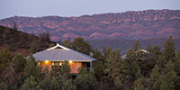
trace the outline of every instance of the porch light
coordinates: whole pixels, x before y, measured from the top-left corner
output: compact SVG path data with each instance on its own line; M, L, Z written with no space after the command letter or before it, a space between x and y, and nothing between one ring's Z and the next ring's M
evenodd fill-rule
M72 61L69 61L69 63L72 63Z
M47 64L48 62L46 59L45 63Z

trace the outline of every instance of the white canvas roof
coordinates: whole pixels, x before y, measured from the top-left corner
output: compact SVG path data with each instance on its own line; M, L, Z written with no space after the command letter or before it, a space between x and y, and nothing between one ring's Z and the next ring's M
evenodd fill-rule
M38 52L32 55L35 57L36 61L46 61L44 60L53 61L62 61L66 60L70 61L68 60L75 61L79 61L84 62L95 61L97 60L89 56L79 52L73 50L58 44L57 45L53 47L40 52Z

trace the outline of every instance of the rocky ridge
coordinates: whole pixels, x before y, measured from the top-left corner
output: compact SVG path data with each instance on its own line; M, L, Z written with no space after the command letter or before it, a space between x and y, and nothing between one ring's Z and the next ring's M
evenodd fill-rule
M134 11L129 11L121 13L116 13L96 14L91 16L89 15L85 15L78 17L67 17L51 16L32 18L34 17L22 17L16 16L0 20L0 25L5 26L12 27L14 21L19 25L18 30L23 31L29 33L34 33L37 35L41 32L46 32L48 31L51 35L51 39L55 41L56 41L60 39L70 38L81 37L85 38L86 40L99 39L116 38L116 39L120 38L125 39L146 39L156 37L168 37L171 35L176 38L180 38L180 10L169 10L165 9L163 10L156 10Z

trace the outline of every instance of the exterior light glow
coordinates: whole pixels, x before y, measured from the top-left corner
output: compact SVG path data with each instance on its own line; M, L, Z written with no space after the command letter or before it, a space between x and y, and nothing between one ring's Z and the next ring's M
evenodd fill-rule
M69 61L69 63L72 63L72 61Z
M48 62L46 59L45 63L47 64Z

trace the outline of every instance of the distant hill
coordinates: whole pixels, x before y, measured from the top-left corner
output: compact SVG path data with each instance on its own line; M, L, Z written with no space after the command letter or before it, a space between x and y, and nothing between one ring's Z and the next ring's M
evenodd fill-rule
M85 38L86 40L103 39L126 39L130 40L139 39L147 39L157 37L168 37L171 35L176 38L180 38L180 10L169 10L166 9L162 10L156 10L134 11L129 11L121 13L114 13L96 14L91 16L87 15L85 15L78 17L67 17L51 16L32 18L34 17L20 17L16 16L0 20L0 25L11 27L12 27L14 21L19 25L18 30L21 31L28 33L35 33L37 36L39 32L44 32L48 31L50 33L51 37L52 40L56 41L60 39L70 38L81 37Z
M101 51L102 51L104 46L106 49L111 46L114 50L115 49L119 48L121 51L121 53L126 54L124 53L128 51L127 50L131 48L132 50L133 44L134 44L136 40L132 40L120 39L107 39L103 40L89 40L87 41L91 44L89 45L92 45L94 49L96 48ZM164 43L167 39L168 38L161 37L157 37L155 38L140 40L139 39L140 46L144 49L146 49L147 45L147 44L151 43L151 46L154 47L154 45L158 44L157 45L162 48L160 49L163 50L163 47ZM176 51L180 46L180 38L175 38L172 40L174 40Z
M33 34L28 34L24 32L15 30L8 27L0 26L0 50L3 50L1 49L7 48L11 51L12 55L16 55L17 53L21 53L25 56L28 56L31 52L29 50L32 45L34 45L36 49L36 51L38 51L42 50L46 48L52 43L54 42L48 41L42 37L38 37Z

